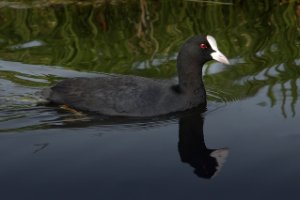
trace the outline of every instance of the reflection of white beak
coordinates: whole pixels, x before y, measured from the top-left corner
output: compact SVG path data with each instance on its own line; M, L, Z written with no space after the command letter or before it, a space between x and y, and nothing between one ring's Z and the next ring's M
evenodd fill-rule
M207 38L208 41L211 47L214 51L215 52L211 53L212 58L217 61L224 64L230 64L228 60L224 54L219 51L217 45L216 41L213 37L208 35Z
M210 153L210 156L216 159L217 163L215 175L214 173L213 177L216 176L216 175L221 169L226 160L226 157L227 159L229 153L229 149L227 148L221 148L223 149L218 149L213 151L213 152Z

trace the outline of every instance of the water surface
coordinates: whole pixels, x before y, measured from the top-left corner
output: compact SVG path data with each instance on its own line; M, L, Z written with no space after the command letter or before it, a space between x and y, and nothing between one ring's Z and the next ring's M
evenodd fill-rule
M300 150L299 119L299 51L300 37L295 3L283 3L264 1L231 1L215 2L193 1L118 1L55 1L47 3L20 1L3 1L0 5L0 174L0 196L4 199L215 199L296 199L299 195L298 187L300 183L300 162L298 154ZM83 76L87 77L102 76L106 73L128 74L165 79L176 78L176 57L178 49L185 39L199 33L212 35L217 39L219 47L232 63L229 67L212 61L204 66L204 79L208 94L207 111L199 110L175 115L144 120L113 119L87 114L75 114L57 106L51 107L37 104L41 101L39 93L43 88L48 87L65 78Z

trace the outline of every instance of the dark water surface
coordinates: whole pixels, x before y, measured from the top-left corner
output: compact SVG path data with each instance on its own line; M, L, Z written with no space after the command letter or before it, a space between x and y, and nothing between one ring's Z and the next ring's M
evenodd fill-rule
M300 171L299 85L300 65L300 33L296 2L284 3L277 1L224 1L214 2L192 1L75 1L56 1L46 3L38 1L1 1L0 9L0 198L5 200L26 199L217 199L299 199ZM159 78L176 78L176 57L178 49L185 39L199 33L212 35L217 39L219 47L229 59L232 64L228 66L212 62L204 67L204 78L208 94L207 111L194 111L165 117L142 120L114 119L70 112L59 107L49 107L37 104L42 101L37 93L64 78L80 76L90 77L101 76L105 73L129 74Z

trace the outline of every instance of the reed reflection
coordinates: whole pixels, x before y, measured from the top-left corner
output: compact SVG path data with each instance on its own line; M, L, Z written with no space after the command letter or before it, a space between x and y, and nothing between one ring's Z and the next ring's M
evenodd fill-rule
M294 27L300 27L300 9L299 2L287 1L275 1L271 3L267 1L235 1L229 5L214 3L186 1L148 1L142 0L129 3L122 2L104 3L96 6L92 3L65 4L59 1L41 5L36 2L34 4L26 3L6 2L4 6L0 8L0 21L2 25L0 29L0 58L6 61L16 61L28 64L22 66L21 71L12 70L11 63L14 67L16 63L0 62L4 67L0 73L0 78L19 84L26 90L28 86L41 87L53 83L58 79L53 70L49 70L44 66L58 66L83 71L125 74L171 79L176 74L175 59L179 47L186 38L196 34L213 34L220 42L220 46L232 61L233 65L225 70L221 70L217 73L207 74L204 78L207 84L218 90L230 91L232 98L224 93L218 93L216 98L210 100L215 101L229 102L239 99L254 97L265 88L268 88L266 94L269 99L271 107L277 105L281 107L283 117L295 116L296 112L295 104L298 100L298 90L296 82L300 74L299 61L299 32ZM44 65L38 75L28 68L30 64ZM59 71L59 78L65 78L69 76L66 71ZM288 96L287 91L292 91L292 97ZM287 112L284 107L293 108ZM47 7L47 12L40 8ZM292 99L290 103L284 99ZM127 16L124 20L124 10ZM16 87L11 90L16 93ZM123 31L120 35L120 26ZM16 9L20 7L27 9ZM281 88L276 91L277 86Z
M295 8L296 12L297 22L298 27L300 27L300 3L297 3L295 7L296 9Z

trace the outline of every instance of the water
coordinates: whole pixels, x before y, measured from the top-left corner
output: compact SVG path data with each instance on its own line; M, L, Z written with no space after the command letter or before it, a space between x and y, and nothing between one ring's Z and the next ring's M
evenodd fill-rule
M88 2L56 1L45 3L16 1L12 3L4 1L0 4L0 171L0 199L201 199L299 199L300 165L298 153L300 149L299 118L299 47L300 35L294 3L282 3L263 1L234 1L223 3L206 3L199 1L175 1L152 2L143 0L126 2L111 1L105 3L101 1ZM187 38L198 33L209 33L215 37L222 52L230 58L231 66L225 66L212 62L204 66L204 78L208 94L207 112L195 111L166 117L143 120L113 119L85 114L75 114L61 108L38 105L41 100L39 94L41 90L65 78L81 76L89 77L102 76L106 73L130 74L158 78L176 78L175 60L179 46Z

